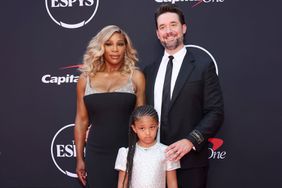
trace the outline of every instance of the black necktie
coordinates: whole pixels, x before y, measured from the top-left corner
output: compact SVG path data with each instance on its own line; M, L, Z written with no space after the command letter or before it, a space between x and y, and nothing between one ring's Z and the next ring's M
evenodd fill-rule
M161 137L164 137L167 127L168 119L168 110L170 102L171 86L171 80L173 64L173 56L169 56L169 60L167 65L166 70L164 82L163 89L162 101L161 114Z

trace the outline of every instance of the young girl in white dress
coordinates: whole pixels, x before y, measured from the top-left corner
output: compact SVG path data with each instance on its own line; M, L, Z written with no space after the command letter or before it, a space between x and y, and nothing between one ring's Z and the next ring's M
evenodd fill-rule
M119 171L118 188L167 188L177 188L177 184L176 169L180 168L180 163L167 160L165 154L165 150L167 146L157 142L156 137L158 129L159 119L156 111L152 106L146 105L135 108L131 116L129 136L129 148L120 148L117 157L115 165L115 169Z

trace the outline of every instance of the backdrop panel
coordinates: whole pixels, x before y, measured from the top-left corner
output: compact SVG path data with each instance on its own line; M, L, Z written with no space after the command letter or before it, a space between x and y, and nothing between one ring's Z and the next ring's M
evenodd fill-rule
M104 26L114 24L121 26L131 37L139 55L141 69L163 51L155 34L154 11L162 3L174 3L184 11L188 26L186 45L192 45L203 53L209 53L216 62L224 96L226 115L224 125L214 139L210 141L210 155L209 188L268 187L282 187L281 176L281 159L282 105L281 98L282 94L281 81L282 60L281 51L282 38L281 13L282 2L278 1L206 0L201 1L193 0L126 0L120 1L102 0L39 0L13 1L1 1L0 13L1 25L1 54L2 76L0 97L2 106L0 124L0 188L80 188L81 186L75 176L75 156L73 140L73 126L75 114L76 83L79 73L74 65L81 64L83 55L90 39ZM223 140L223 145L218 145L217 139Z

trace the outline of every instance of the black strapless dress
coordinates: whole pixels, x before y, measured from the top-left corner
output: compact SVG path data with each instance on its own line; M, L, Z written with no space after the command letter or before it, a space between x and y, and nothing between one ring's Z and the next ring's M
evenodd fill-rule
M118 180L118 172L114 168L117 154L120 147L127 147L128 141L129 118L136 104L136 98L135 94L124 92L111 92L109 93L96 93L84 96L84 101L88 110L89 120L92 126L90 129L86 146L86 155L87 185L88 188L116 188Z

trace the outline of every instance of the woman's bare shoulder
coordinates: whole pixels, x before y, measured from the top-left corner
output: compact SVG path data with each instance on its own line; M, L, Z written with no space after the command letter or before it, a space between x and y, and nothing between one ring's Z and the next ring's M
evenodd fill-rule
M136 80L140 79L144 79L144 75L142 71L139 69L134 69L134 71L132 77L134 79L138 79Z
M80 75L77 83L77 87L81 87L84 88L86 84L88 77L89 76L85 73L81 73Z

